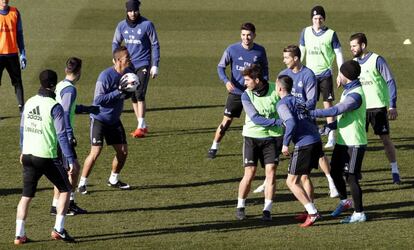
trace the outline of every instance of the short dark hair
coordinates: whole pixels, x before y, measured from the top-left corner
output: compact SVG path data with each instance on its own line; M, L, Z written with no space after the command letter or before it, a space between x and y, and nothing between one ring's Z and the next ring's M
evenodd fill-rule
M349 41L357 40L358 44L362 45L360 44L364 43L366 47L367 45L367 39L365 34L363 33L356 33L350 36L350 40Z
M249 67L247 67L243 70L242 75L244 76L248 76L253 79L259 79L260 81L264 81L263 72L262 68L260 65L256 64L253 64Z
M126 51L128 54L128 51L126 47L125 46L121 46L117 48L113 51L113 58L114 60L118 60L121 56L120 55L122 54L120 53Z
M293 57L296 56L300 59L301 57L301 53L300 48L296 45L289 45L283 49L283 52L287 52L292 54Z
M253 32L251 33L255 33L256 29L254 25L255 24L253 24L249 22L245 22L247 23L243 23L241 26L241 30L247 30Z
M278 84L290 94L293 86L293 80L290 76L286 75L281 75L277 77L278 83Z
M68 73L77 74L80 72L82 65L82 60L76 57L70 57L66 62L66 70Z

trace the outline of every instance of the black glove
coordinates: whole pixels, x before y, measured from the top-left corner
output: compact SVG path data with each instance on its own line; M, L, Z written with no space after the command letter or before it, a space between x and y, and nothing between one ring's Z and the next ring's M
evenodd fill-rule
M305 104L306 103L298 102L297 102L295 107L296 107L297 112L298 116L299 119L301 120L306 118L309 117L309 111Z
M328 124L324 124L320 129L319 127L319 133L321 136L325 136L328 135L331 130L327 125Z
M87 108L87 112L91 114L99 114L100 110L99 106L92 106L94 105L90 106Z
M278 126L284 128L285 126L284 121L281 119L277 119L275 123L277 127Z
M69 142L70 146L74 147L73 148L77 146L77 141L75 137L71 137L70 139L69 137Z

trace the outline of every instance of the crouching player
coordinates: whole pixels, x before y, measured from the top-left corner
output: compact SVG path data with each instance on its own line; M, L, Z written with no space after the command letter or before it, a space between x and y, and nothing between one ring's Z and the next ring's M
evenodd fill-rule
M313 225L316 220L321 218L314 204L314 189L311 181L309 177L312 168L318 168L319 158L324 155L320 136L315 122L308 117L301 115L296 106L299 105L299 99L295 98L291 93L293 81L289 76L284 75L280 75L277 80L277 91L281 99L277 105L277 111L281 119L283 120L286 127L283 139L282 153L286 156L290 156L289 147L290 142L293 142L295 146L290 161L288 169L288 176L286 182L289 188L295 196L305 208L306 212L296 217L298 220L302 221L301 227L308 227Z

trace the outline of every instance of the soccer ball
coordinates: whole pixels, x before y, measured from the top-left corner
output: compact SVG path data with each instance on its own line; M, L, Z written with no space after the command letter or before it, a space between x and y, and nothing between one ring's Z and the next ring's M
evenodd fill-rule
M136 90L140 83L139 79L137 75L133 73L125 73L120 80L120 84L121 88L122 89L128 92L133 92Z

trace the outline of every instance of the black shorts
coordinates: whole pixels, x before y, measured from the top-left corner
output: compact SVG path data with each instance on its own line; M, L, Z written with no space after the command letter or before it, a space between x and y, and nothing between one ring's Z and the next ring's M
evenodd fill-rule
M72 188L68 178L67 171L63 168L61 160L58 158L54 159L46 158L42 158L31 155L23 155L22 159L23 165L23 190L22 195L26 197L34 197L36 192L38 182L42 175L44 175L58 188L59 192L70 192Z
M98 120L91 118L90 133L91 146L103 146L104 137L107 145L122 144L127 144L125 131L121 121L116 122L115 124L111 125L106 124Z
M14 86L22 83L21 72L20 64L18 55L16 54L17 55L7 56L0 56L0 84L1 86L2 75L5 67L10 77L11 81L11 82Z
M342 171L345 175L349 174L353 174L360 178L361 178L361 168L364 155L366 149L366 145L356 146L349 146L338 144L336 144L333 151L331 159L331 171Z
M237 95L235 94L229 93L227 98L224 112L224 116L231 118L237 117L238 118L239 118L243 109L243 106L241 100L241 95Z
M369 124L371 124L375 135L385 135L389 134L389 122L387 114L387 109L388 108L384 107L383 108L379 108L367 109L366 116L366 131L368 132L369 128Z
M328 77L320 79L317 80L317 98L318 102L319 100L320 95L322 95L323 101L331 102L335 100L333 82L333 77L331 76Z
M243 148L243 157L244 167L252 166L256 167L259 160L260 160L261 166L264 168L266 164L274 164L277 166L279 162L279 155L280 155L283 142L283 136L279 136L281 137L276 137L268 139L260 139L248 137L244 137Z
M319 164L319 160L324 154L322 147L322 143L321 141L308 145L300 147L295 147L293 153L291 154L291 158L288 167L288 173L292 175L309 175L312 169L313 168L317 169Z
M138 76L140 83L140 84L137 88L134 95L131 96L131 99L133 103L137 103L139 101L145 101L145 97L147 90L149 80L150 76L150 67L148 66L143 66L145 67L141 67L135 70L135 74Z

